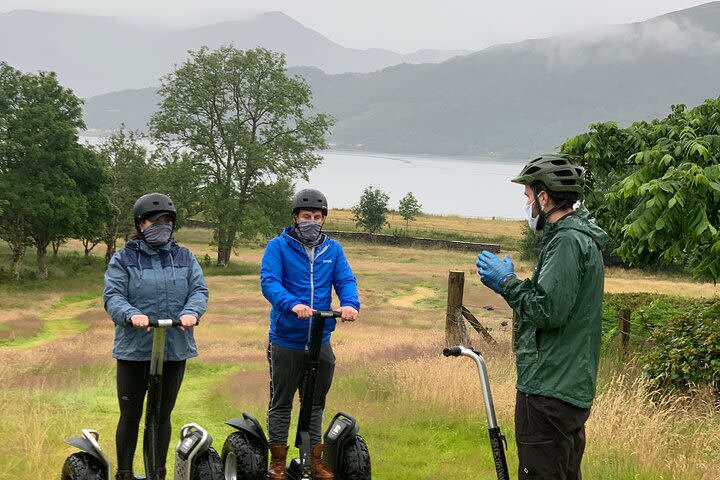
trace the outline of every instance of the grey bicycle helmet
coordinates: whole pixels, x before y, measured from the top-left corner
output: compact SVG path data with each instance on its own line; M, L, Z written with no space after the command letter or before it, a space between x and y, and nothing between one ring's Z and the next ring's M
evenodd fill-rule
M304 189L299 191L293 196L292 203L293 214L297 213L300 209L313 210L320 209L324 215L328 215L328 206L326 196L316 189Z
M528 162L517 177L513 178L512 182L524 185L531 185L537 181L541 181L546 185L548 189L554 192L574 192L579 194L583 192L584 176L584 169L576 164L570 159L564 156L556 154L545 154Z

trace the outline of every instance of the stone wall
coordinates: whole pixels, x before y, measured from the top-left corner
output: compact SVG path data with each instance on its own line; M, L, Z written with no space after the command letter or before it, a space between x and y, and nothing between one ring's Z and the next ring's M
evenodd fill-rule
M374 234L363 232L350 232L326 230L323 231L333 238L340 240L344 239L353 240L357 240L386 245L404 246L434 248L440 248L463 251L479 252L485 250L495 253L500 252L500 245L448 240L398 236L383 234Z
M345 239L350 240L355 240L386 245L431 248L442 248L451 250L477 252L478 253L484 249L497 254L500 250L500 245L448 240L398 236L383 234L374 234L363 232L351 232L328 230L322 230L335 239L341 240ZM185 226L192 228L201 228L205 226L205 222L201 220L187 219Z

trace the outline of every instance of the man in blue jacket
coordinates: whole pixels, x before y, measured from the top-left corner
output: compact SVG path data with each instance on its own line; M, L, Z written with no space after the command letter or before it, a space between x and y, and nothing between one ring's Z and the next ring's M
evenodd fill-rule
M343 320L355 321L360 307L355 277L340 245L321 231L328 211L326 197L314 188L298 191L292 201L293 226L285 229L279 236L268 242L261 264L261 286L263 294L271 304L268 356L271 380L267 424L271 457L271 462L268 476L269 480L285 480L288 432L293 398L303 379L313 310L330 310L333 286L340 301L339 311ZM330 342L330 336L336 325L335 319L327 319L323 336L316 390L313 401L310 434L313 447L311 461L314 479L333 480L333 474L321 459L323 447L321 440L322 417L327 393L332 383L335 359Z

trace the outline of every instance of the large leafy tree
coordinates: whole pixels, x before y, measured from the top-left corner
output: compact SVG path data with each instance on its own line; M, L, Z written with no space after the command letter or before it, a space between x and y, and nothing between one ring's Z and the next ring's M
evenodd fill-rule
M105 186L105 193L112 204L113 208L106 210L103 216L104 226L104 241L106 246L105 259L107 264L115 251L118 238L128 238L135 230L132 215L133 206L137 198L146 193L156 190L157 172L157 167L149 158L147 149L140 142L141 138L138 133L121 128L117 131L112 133L99 147L99 152L103 157L111 173L111 181Z
M200 213L203 207L202 196L203 183L207 173L207 169L203 162L195 160L192 154L188 152L165 152L165 156L160 152L156 152L154 163L158 166L156 186L157 190L170 196L177 209L176 229L183 227L186 220Z
M594 125L590 132L568 140L562 147L562 151L580 156L592 172L588 195L590 206L594 206L603 225L617 240L615 251L625 261L632 264L647 264L657 260L687 267L695 276L717 280L720 276L720 133L720 98L710 100L688 111L684 105L674 105L668 118L648 122L638 122L622 130L611 124Z
M190 58L162 80L159 92L162 99L150 123L151 133L165 151L183 149L191 154L194 161L202 164L205 175L201 192L205 219L213 226L218 249L217 265L226 266L236 241L241 235L250 236L260 232L274 213L278 200L274 195L288 195L282 201L289 200L290 188L285 188L293 178L307 178L307 173L321 162L321 157L314 152L327 146L325 138L333 121L325 114L308 114L312 107L310 86L300 77L287 75L284 55L261 48L243 51L229 45L212 51L205 47L190 53Z
M0 233L12 246L15 266L15 276L19 276L19 263L26 245L33 243L37 250L37 265L40 278L47 278L46 252L51 242L75 235L81 225L88 217L89 199L98 194L107 179L107 172L97 155L89 148L79 145L77 131L84 126L81 109L81 100L70 90L60 85L54 73L23 74L3 62L0 66L0 88L4 97L0 111L0 196L10 207L2 214Z

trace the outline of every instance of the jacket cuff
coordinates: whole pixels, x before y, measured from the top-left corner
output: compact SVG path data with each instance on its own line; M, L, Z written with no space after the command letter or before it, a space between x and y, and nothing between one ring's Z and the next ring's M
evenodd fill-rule
M200 316L197 312L190 310L182 310L178 316L178 319L183 316L186 315L191 315L195 317L196 319L196 325L200 323Z
M135 308L131 308L126 311L124 316L122 325L127 326L130 322L131 317L137 315L142 315L143 313L139 310Z
M502 291L501 292L502 296L507 299L511 294L514 288L523 281L519 280L515 274L512 274L512 276L506 277L505 282L501 286Z

